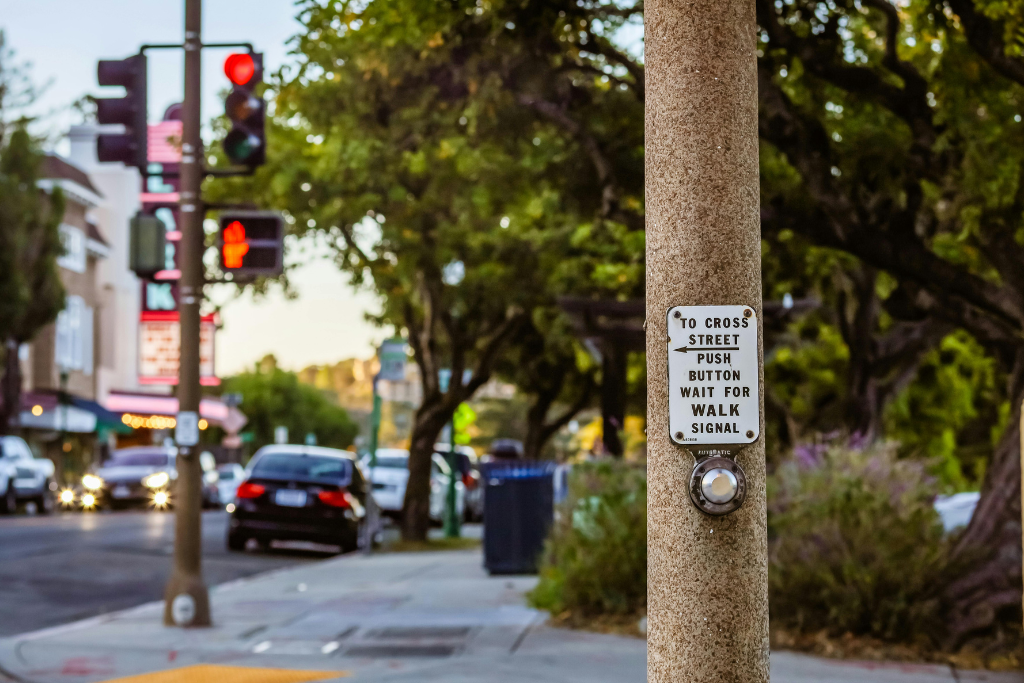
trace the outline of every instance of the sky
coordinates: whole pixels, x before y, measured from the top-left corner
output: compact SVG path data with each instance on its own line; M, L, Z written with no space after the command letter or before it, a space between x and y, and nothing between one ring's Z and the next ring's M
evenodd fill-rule
M120 88L103 89L96 84L96 62L101 59L120 59L136 53L143 43L180 43L183 39L183 0L0 0L0 26L18 62L30 62L33 82L47 87L31 112L38 116L40 132L48 133L58 154L68 149L61 137L70 125L80 122L69 105L84 95L117 97L124 92ZM365 321L365 312L377 309L375 299L368 293L354 291L334 265L320 257L325 251L307 243L290 252L289 262L309 261L289 274L299 298L288 301L277 288L259 301L248 295L234 300L228 288L214 288L210 299L222 305L223 329L217 334L217 373L224 377L250 366L268 353L274 353L282 367L296 370L311 364L323 364L355 356L365 358L373 355L375 344L389 335ZM266 72L274 71L288 61L288 39L300 30L292 0L205 0L203 23L203 42L251 42L264 56ZM182 54L180 50L149 51L149 121L160 121L167 106L182 99ZM207 121L223 113L222 93L229 85L221 66L229 50L204 50L203 93L203 121Z

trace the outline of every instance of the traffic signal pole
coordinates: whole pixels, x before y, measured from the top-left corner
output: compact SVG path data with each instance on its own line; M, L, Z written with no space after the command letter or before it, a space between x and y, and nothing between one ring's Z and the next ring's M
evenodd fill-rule
M648 673L651 683L718 681L725 683L766 683L769 679L766 512L762 358L757 79L755 6L752 0L649 0L645 16L646 103L646 315L648 378ZM715 328L731 341L744 339L737 331L749 334L749 343L730 349L730 362L748 362L743 371L727 366L730 378L743 379L752 395L746 422L692 423L699 407L681 403L679 385L669 376L675 367L697 361L682 346L689 341L689 329ZM722 318L686 307L733 307L739 314ZM696 446L711 443L706 434L731 427L720 448ZM719 462L718 470L700 470L702 457ZM724 385L711 398L727 403ZM701 378L688 372L678 382Z
M200 397L200 306L203 296L204 209L201 198L204 158L200 133L201 73L201 0L185 0L184 98L180 198L181 231L180 332L180 360L178 390L179 410L176 438L178 445L177 469L178 479L174 492L176 519L173 572L165 590L164 624L180 626L209 626L211 622L208 593L201 571L201 472L198 449L198 416Z

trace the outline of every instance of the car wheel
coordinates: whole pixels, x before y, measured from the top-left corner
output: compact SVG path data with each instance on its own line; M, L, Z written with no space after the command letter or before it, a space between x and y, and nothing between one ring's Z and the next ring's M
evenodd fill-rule
M17 496L12 482L9 481L6 493L0 501L0 513L5 514L14 514L17 509Z
M245 549L248 539L245 535L235 531L228 531L226 544L229 551L243 552Z
M56 505L56 501L54 491L50 489L50 482L47 481L42 492L36 500L39 514L50 515L55 511Z

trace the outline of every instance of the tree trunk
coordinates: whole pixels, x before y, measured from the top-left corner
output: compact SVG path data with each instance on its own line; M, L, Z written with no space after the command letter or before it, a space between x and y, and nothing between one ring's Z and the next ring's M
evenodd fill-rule
M973 635L981 635L993 628L998 619L1020 621L1022 596L1021 462L1020 453L1020 409L1023 392L1020 376L1014 383L1010 393L1012 421L994 453L986 474L979 503L966 530L954 550L954 558L964 563L967 570L946 588L948 636L946 647L955 650Z
M527 431L524 446L524 457L528 460L538 460L546 442L550 436L550 432L547 430L546 417L554 401L557 394L553 395L547 392L541 392L527 411Z
M5 369L2 380L0 380L0 435L12 433L12 419L19 414L21 397L21 371L18 353L18 342L13 339L8 339L5 345Z
M426 541L430 523L429 513L430 507L431 475L432 458L438 437L445 424L451 419L454 411L445 411L443 400L430 404L424 403L417 412L411 438L409 461L409 476L403 506L401 531L403 540L422 542Z

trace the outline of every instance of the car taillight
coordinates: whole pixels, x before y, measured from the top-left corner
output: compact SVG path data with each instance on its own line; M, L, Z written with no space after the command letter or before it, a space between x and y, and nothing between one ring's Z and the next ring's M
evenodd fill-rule
M352 508L351 495L348 491L322 491L318 493L319 500L325 504L333 507L344 508Z
M261 485L249 482L244 482L236 489L236 497L240 499L250 499L259 497L265 493L266 489L263 485Z

